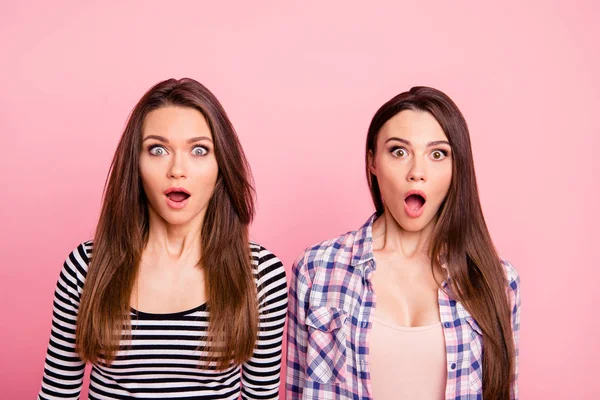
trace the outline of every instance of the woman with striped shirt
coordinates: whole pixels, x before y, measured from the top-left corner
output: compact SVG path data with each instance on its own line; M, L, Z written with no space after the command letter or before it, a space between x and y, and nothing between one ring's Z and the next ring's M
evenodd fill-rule
M234 129L220 103L208 89L192 79L170 80L154 85L141 99L132 112L115 154L107 182L102 210L93 241L83 243L72 252L65 262L56 286L51 334L39 399L79 398L86 362L92 363L89 391L89 399L171 398L206 399L276 399L278 395L282 340L287 304L285 273L281 262L264 247L249 241L248 227L253 217L253 189L248 165Z
M366 151L366 173L376 211L361 228L307 249L295 264L290 289L290 310L288 323L287 399L388 399L401 400L482 399L505 400L518 398L517 366L520 302L518 273L496 253L484 220L477 190L468 129L461 112L449 97L434 88L416 87L391 99L377 111L368 130Z

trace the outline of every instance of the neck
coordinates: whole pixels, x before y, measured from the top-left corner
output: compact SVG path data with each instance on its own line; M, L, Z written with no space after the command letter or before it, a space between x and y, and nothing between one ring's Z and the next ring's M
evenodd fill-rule
M145 251L155 257L163 258L164 257L174 261L192 259L199 260L201 251L201 235L203 215L184 224L173 225L169 223L157 214L153 209L149 208L149 224L148 241L146 245Z
M373 223L373 230L374 250L397 253L406 259L428 257L428 250L436 219L433 220L421 230L417 231L409 231L403 228L394 218L386 207L384 213Z

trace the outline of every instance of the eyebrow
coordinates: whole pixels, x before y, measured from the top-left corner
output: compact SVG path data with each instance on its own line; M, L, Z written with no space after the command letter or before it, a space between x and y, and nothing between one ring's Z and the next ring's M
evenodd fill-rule
M169 140L166 138L162 136L156 135L149 135L143 139L143 142L149 139L154 139L168 144ZM204 140L212 142L211 138L210 138L206 136L199 136L201 137L196 137L188 139L186 143L193 143Z
M444 140L439 140L441 141L434 141L427 143L427 147L431 147L441 145L446 145L450 146L449 142ZM391 141L398 141L407 145L411 146L411 145L410 141L400 138L396 137L392 137L387 139L385 143L387 143Z

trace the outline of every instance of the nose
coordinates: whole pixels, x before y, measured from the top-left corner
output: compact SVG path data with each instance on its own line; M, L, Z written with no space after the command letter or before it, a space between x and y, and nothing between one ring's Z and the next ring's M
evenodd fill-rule
M419 182L426 182L427 178L426 177L426 170L424 162L415 158L411 167L407 175L407 181L412 183Z
M172 179L178 179L186 177L186 170L184 158L185 157L181 154L172 157L172 161L169 167L168 173L168 177Z

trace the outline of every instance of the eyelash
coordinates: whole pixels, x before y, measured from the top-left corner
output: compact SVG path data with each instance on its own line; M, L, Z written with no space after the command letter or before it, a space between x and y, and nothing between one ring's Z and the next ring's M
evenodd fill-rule
M395 146L390 149L390 154L394 155L394 153L398 150L402 150L407 153L408 153L408 150L405 148L401 146Z
M157 156L151 153L155 149L160 148L164 150L166 153L166 148L165 150L164 146L157 144L153 144L148 147L148 152L149 152L151 156Z
M395 146L390 149L390 153L393 155L394 152L398 150L402 150L408 153L408 150L405 148L401 146ZM437 151L443 154L445 158L446 157L447 157L449 153L447 150L441 149L434 149L430 152L432 153Z
M198 156L203 157L201 156L206 156L209 152L209 151L208 147L200 145L197 145L192 148L192 153L194 153L195 149L200 148L204 150L205 154L200 155L196 155ZM197 154L193 154L195 155Z
M160 148L167 152L166 148L163 146L159 144L154 144L150 146L149 145L148 152L153 156L157 156L151 153L155 149ZM196 155L201 157L206 156L209 152L209 151L208 147L200 145L195 145L192 149L192 154L196 148L202 148L206 154L200 155Z

